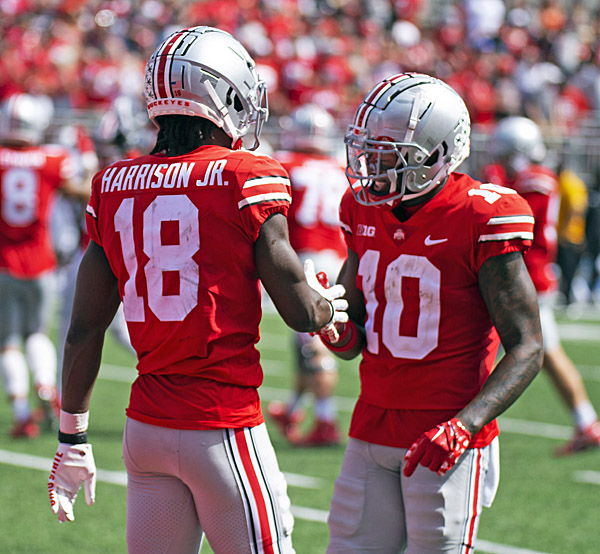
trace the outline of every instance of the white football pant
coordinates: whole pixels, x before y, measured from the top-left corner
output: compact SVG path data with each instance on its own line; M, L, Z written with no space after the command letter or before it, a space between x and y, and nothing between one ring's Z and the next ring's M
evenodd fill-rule
M410 478L402 473L406 449L377 445L349 438L340 473L335 483L329 518L330 540L326 554L437 554L442 553L469 554L473 552L482 506L490 506L496 493L499 479L499 459L498 438L483 449L468 449L453 468L442 477L420 464Z
M285 479L280 470L264 423L254 428L211 430L180 430L154 426L127 418L123 442L123 456L128 475L127 496L127 538L128 554L198 554L204 533L215 554L294 554L291 538L293 522Z

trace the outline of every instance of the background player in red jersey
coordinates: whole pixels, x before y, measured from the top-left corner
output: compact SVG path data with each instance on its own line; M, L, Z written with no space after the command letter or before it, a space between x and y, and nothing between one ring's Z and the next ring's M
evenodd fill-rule
M300 260L312 259L317 267L328 275L337 275L345 258L346 250L339 223L338 207L347 184L343 166L333 157L335 125L334 119L327 111L315 104L306 104L293 111L283 123L282 146L284 150L272 154L289 173L293 199L288 216L290 243L299 256ZM268 413L288 439L294 444L310 446L324 446L338 444L341 439L337 421L337 411L333 395L337 379L337 364L335 358L324 346L317 336L298 332L295 336L296 366L297 372L294 390L287 403L275 401L268 404ZM311 392L314 397L314 424L305 436L301 435L300 424L305 414L301 404L305 392Z
M345 136L348 160L347 173L352 185L341 201L340 212L349 254L337 281L346 287L351 321L340 327L339 342L328 347L346 360L362 354L360 365L361 392L353 413L348 443L331 502L329 553L365 552L426 554L442 552L473 552L482 507L491 505L498 483L498 429L495 418L511 405L540 371L542 344L535 290L521 256L531 243L534 221L528 204L511 189L483 184L455 170L469 154L470 122L465 104L452 88L438 80L421 74L401 74L381 81L364 97ZM506 353L492 371L500 340Z
M534 240L531 248L524 259L537 291L544 344L544 355L543 366L571 413L575 428L573 437L554 452L558 455L565 455L600 447L600 425L597 414L591 403L580 373L561 345L557 325L552 308L553 296L557 289L557 279L552 266L556 262L557 248L557 225L560 199L557 176L552 170L542 164L547 154L540 128L531 120L523 117L509 117L500 121L491 138L491 150L496 163L486 167L483 171L485 180L515 189L530 205L535 217Z
M9 434L14 437L35 438L39 433L38 416L31 413L29 402L29 369L32 375L42 410L41 416L49 426L58 413L59 399L56 385L57 375L56 349L47 334L52 305L53 275L56 264L49 228L49 211L57 190L87 198L89 191L84 180L75 178L75 168L68 151L60 146L41 145L52 116L52 103L49 98L20 93L8 97L0 107L0 307L0 363L4 389L12 405L14 422Z
M320 286L309 263L305 272L289 242L286 217L290 200L289 176L276 160L240 148L249 137L248 148L257 148L262 125L268 114L265 85L256 74L254 61L232 35L207 26L176 31L158 47L146 66L145 93L149 116L159 127L156 145L149 155L114 163L95 175L86 216L91 240L80 266L70 329L65 345L59 443L48 485L51 506L60 521L73 520L73 504L82 483L88 505L94 502L95 466L87 435L89 400L98 371L104 333L122 299L131 340L138 357L138 377L132 386L123 441L123 456L128 475L127 498L127 544L129 553L197 553L205 533L215 553L292 553L290 501L264 423L258 392L263 377L257 349L261 312L259 278L285 321L296 331L316 331L346 317L343 286L326 290Z
M123 95L115 99L100 119L91 136L84 137L91 143L93 150L86 148L88 160L96 165L96 170L122 159L137 157L149 152L153 146L156 138L156 129L148 118L146 107L142 97L138 98ZM61 230L65 228L64 221L71 221L70 231L78 237L78 245L61 269L61 285L60 294L61 300L57 328L59 351L59 365L62 366L62 354L70 322L78 268L89 241L89 236L85 227L85 207L71 201L69 204L61 203L62 210L56 214L57 224ZM121 304L108 329L114 340L128 352L135 354L132 348ZM72 129L76 134L69 133L68 138L81 140L80 129ZM80 145L71 144L79 151L85 150Z

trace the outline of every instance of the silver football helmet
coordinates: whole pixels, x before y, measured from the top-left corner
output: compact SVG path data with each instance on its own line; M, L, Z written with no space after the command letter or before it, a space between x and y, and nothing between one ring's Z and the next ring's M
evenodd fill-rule
M385 79L379 83L366 95L356 111L353 122L349 125L344 139L347 155L347 174L357 201L364 205L386 205L392 207L402 201L411 200L425 195L441 182L468 157L470 149L470 119L465 103L453 89L440 80L423 74L405 73Z
M126 155L128 150L137 149L143 153L150 150L155 139L155 128L149 124L145 104L138 96L121 95L114 99L110 107L99 120L93 132L93 136L99 156L107 160L121 159Z
M212 27L200 26L178 31L170 35L155 51L146 65L144 94L147 102L148 113L151 120L161 115L174 114L202 117L208 119L221 128L232 138L232 145L235 149L241 145L241 139L253 129L254 144L243 145L252 150L257 148L262 127L268 116L268 110L265 83L259 79L255 69L255 63L243 46L230 34Z
M316 151L322 153L330 153L334 147L336 125L333 116L326 110L314 103L309 103L301 106L292 111L288 117L281 118L280 123L282 128L281 145L284 149L293 150Z
M499 121L491 137L490 152L494 158L501 161L514 171L520 171L532 163L541 163L546 156L546 149L541 131L535 122L525 117L511 116Z
M44 138L44 134L50 125L54 110L52 101L49 97L41 95L33 95L25 93L16 93L6 98L0 105L0 141L20 144L29 144L33 145L40 144Z

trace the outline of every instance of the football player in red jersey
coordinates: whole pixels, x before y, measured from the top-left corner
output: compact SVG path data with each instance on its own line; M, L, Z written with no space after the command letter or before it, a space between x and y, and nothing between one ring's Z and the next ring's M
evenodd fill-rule
M554 171L542 164L546 156L546 149L541 132L536 123L526 117L512 117L500 120L491 137L491 152L496 162L484 168L483 172L485 180L515 189L529 203L535 218L534 238L532 246L525 256L525 262L537 291L544 344L544 357L542 366L548 374L571 413L575 428L572 438L554 451L558 455L566 455L600 447L600 425L597 414L591 402L580 373L561 345L557 325L552 308L553 296L557 289L557 278L552 267L556 260L557 250L557 226L560 200L557 176Z
M57 191L88 198L89 190L82 179L76 179L73 162L66 148L41 144L52 117L52 102L48 97L19 93L6 98L0 106L0 306L0 363L5 392L13 408L14 424L10 431L12 437L35 438L39 433L38 420L43 419L46 425L51 426L59 408L60 401L56 385L57 373L56 350L47 333L52 306L53 274L57 263L50 235L49 211ZM41 406L41 414L32 414L29 403L29 370L32 375Z
M509 407L538 373L543 353L536 294L522 257L532 241L534 220L528 204L512 189L483 184L455 170L469 154L470 122L465 104L454 90L441 81L422 74L401 74L382 80L364 97L345 136L350 186L339 207L349 253L337 281L346 287L350 321L339 328L339 340L329 348L347 360L361 354L360 370L361 390L352 418L343 464L335 484L328 523L331 536L327 553L367 552L388 553L473 552L482 507L491 505L498 483L498 429L495 418ZM507 352L491 372L500 341Z
M104 333L122 300L131 340L138 357L138 377L132 385L124 433L123 455L127 473L127 545L129 553L197 553L205 534L214 553L292 553L290 500L263 419L258 391L263 376L257 348L261 315L260 279L286 323L297 331L317 331L347 317L343 288L321 288L309 263L305 271L289 242L286 217L291 199L288 174L276 160L241 148L243 142L255 150L267 113L265 84L258 79L254 62L242 45L228 33L209 27L196 27L175 32L158 47L146 66L145 93L149 116L159 127L155 148L147 156L115 162L95 175L86 215L91 241L80 266L71 323L64 355L59 444L48 485L51 506L60 521L73 520L73 504L82 483L88 505L94 502L95 466L87 434L89 400L98 371Z
M289 174L293 199L288 217L290 242L302 261L309 259L313 260L317 268L332 276L338 274L347 253L339 223L338 207L347 184L343 166L333 156L335 133L335 123L333 117L318 105L308 103L294 110L282 123L283 130L281 144L284 149L273 154ZM334 357L316 336L298 332L295 336L296 366L296 379L294 391L287 402L274 401L268 404L268 413L292 444L310 446L324 446L340 444L341 439L333 394L337 380L337 364ZM303 437L299 427L305 413L300 404L306 391L313 393L314 400L314 425Z

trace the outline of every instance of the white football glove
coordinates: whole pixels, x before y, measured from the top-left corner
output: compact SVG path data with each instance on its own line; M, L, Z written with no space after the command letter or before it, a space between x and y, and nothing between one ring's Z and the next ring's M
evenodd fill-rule
M73 506L81 485L84 485L85 498L87 505L92 505L95 499L96 469L91 444L87 443L75 445L63 443L59 443L53 462L48 482L48 490L51 508L54 514L58 514L58 520L62 522L74 520Z
M339 339L339 334L335 324L338 323L345 323L350 319L347 313L348 305L348 301L342 298L346 292L343 285L337 284L331 287L324 286L319 280L315 272L314 262L308 258L304 264L304 270L308 285L331 303L333 310L333 314L331 320L322 328L317 331L318 334L325 336L329 343L336 343ZM327 276L322 273L324 284L327 285Z

